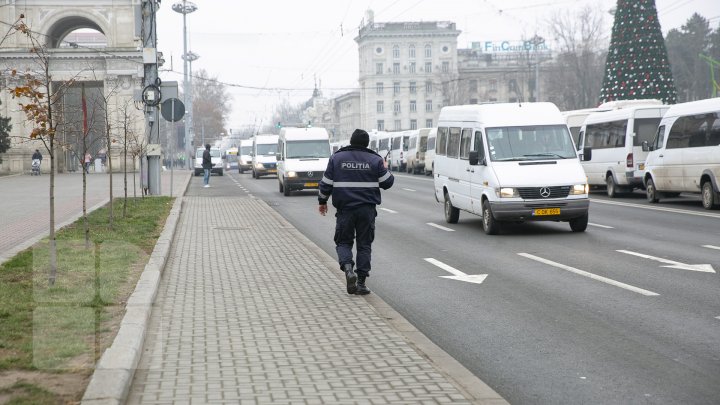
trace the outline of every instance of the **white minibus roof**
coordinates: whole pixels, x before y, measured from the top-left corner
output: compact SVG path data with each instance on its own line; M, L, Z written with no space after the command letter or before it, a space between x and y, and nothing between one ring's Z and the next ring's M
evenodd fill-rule
M439 118L439 126L447 125L454 122L468 122L479 123L486 127L500 127L534 125L565 125L565 121L556 105L549 102L538 102L536 103L503 103L481 104L442 107Z
M669 108L669 106L660 104L662 105L640 105L607 111L593 113L587 116L584 122L585 125L590 124L623 120L631 118L662 118L664 114Z
M281 129L280 136L285 138L287 140L322 140L329 139L328 131L324 128L318 127L305 128L295 127L286 127Z
M636 100L618 100L610 101L600 104L597 108L604 109L619 109L631 107L635 106L648 105L653 105L658 106L663 104L661 100L653 99L638 99Z
M698 114L715 111L720 111L720 97L718 98L713 98L677 104L671 106L665 113L665 117L669 117L689 115Z
M270 134L259 134L254 137L254 142L258 144L268 144L277 143L278 141L279 136L278 135Z

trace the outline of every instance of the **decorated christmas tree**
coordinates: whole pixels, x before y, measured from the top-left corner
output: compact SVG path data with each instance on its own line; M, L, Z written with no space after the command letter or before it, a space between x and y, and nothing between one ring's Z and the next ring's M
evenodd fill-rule
M610 45L605 66L605 75L600 95L600 102L618 100L651 99L660 99L666 104L674 104L677 100L677 95L658 18L654 0L618 0L612 32Z

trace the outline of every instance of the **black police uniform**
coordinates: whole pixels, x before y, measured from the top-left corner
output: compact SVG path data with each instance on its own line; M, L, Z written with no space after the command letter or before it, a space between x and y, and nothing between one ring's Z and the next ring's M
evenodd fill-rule
M337 210L336 217L336 227L334 239L341 269L348 263L354 266L352 250L354 240L357 240L357 274L361 281L367 277L371 269L371 245L374 239L376 208L381 202L380 188L387 190L394 184L394 177L385 167L382 158L372 150L356 145L352 145L340 149L332 155L319 186L319 204L326 204L331 195L332 203Z

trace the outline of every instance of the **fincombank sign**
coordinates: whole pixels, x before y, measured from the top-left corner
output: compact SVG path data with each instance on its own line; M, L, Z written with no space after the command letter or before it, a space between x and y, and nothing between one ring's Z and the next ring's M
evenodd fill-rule
M546 43L533 44L530 40L516 40L514 41L504 40L502 41L495 41L473 42L472 45L472 49L479 50L484 53L513 53L533 51L544 52L549 52L550 50Z

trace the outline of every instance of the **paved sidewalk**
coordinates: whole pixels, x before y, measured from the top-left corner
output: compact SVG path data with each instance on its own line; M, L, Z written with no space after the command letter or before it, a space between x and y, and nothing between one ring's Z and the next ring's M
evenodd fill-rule
M364 297L346 295L339 271L329 268L327 256L264 202L248 197L185 197L169 258L164 271L148 329L144 352L127 399L130 404L226 403L231 404L406 404L471 403L455 384L412 346ZM474 403L499 403L503 400L491 395L489 400Z

